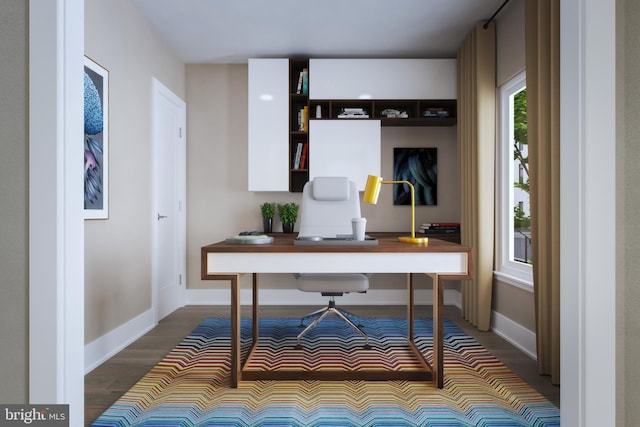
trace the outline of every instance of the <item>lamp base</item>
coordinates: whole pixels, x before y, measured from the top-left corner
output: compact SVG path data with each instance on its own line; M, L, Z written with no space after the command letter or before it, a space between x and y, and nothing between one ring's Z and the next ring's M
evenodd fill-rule
M402 236L398 237L398 240L405 243L410 243L426 245L428 244L428 237L417 237L405 236Z

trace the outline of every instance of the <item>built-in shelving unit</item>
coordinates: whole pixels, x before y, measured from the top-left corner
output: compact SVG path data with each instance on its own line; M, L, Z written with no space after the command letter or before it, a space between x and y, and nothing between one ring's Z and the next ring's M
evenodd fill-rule
M381 120L381 126L452 126L457 124L457 101L453 100L309 100L309 109L312 113L310 119L338 119L343 109L362 109L369 116L365 118L344 118L344 120L363 120L370 119ZM390 110L398 111L404 117L392 117L384 112ZM315 113L320 106L321 117L317 117Z
M308 79L307 77L306 88L301 85L298 89L301 73L306 69L308 78L308 71L309 63L308 59L289 59L289 192L302 192L304 185L309 179L309 163L310 159L308 154L309 132L308 120L309 110ZM300 113L306 110L306 116ZM305 158L302 160L302 152L304 152ZM298 155L299 148L303 151Z
M311 176L323 173L345 173L344 170L353 171L365 163L362 157L349 151L380 152L379 131L373 138L368 125L383 126L455 126L457 121L457 109L455 79L455 60L374 60L341 60L298 58L263 58L249 61L249 187L250 191L281 191L300 192ZM335 152L342 153L341 163L332 169L335 159ZM340 149L321 141L340 142ZM300 76L304 70L306 79L299 89ZM370 164L365 164L366 169L377 170ZM356 125L353 121L368 122Z

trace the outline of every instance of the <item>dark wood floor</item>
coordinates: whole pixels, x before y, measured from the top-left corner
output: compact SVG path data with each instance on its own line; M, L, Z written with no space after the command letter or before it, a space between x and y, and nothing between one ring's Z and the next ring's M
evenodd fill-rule
M229 315L229 308L224 306L187 306L176 311L159 322L155 328L85 376L85 424L88 425L94 420L140 379L206 317L224 317ZM522 378L558 407L560 403L560 388L551 384L548 377L538 375L535 361L492 332L480 332L461 318L460 311L456 307L446 306L445 317L458 325ZM352 306L345 309L364 317L402 317L406 315L406 306ZM305 306L262 306L259 315L266 317L296 317L304 315L318 308ZM430 307L420 307L417 312L431 313ZM243 308L243 316L250 316L250 312Z

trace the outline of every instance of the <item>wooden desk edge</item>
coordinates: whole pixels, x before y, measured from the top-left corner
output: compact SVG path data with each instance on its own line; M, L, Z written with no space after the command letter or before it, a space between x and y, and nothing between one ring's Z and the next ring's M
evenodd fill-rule
M274 235L274 242L269 244L257 245L230 244L223 241L212 243L201 247L201 259L206 262L206 253L224 253L247 252L272 253L305 252L343 252L347 253L354 252L397 252L401 253L420 252L460 252L471 253L471 247L431 237L428 245L420 245L410 244L398 241L396 234L384 235L376 235L372 232L372 236L378 239L380 245L370 246L348 246L336 245L302 246L293 244L295 234Z

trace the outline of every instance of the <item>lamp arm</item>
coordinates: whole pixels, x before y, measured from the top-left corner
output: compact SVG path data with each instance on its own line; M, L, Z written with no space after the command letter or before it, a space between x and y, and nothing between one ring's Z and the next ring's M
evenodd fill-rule
M397 181L386 181L382 180L380 184L406 184L410 187L411 193L411 238L415 238L415 203L414 188L413 184L408 181L401 180Z

